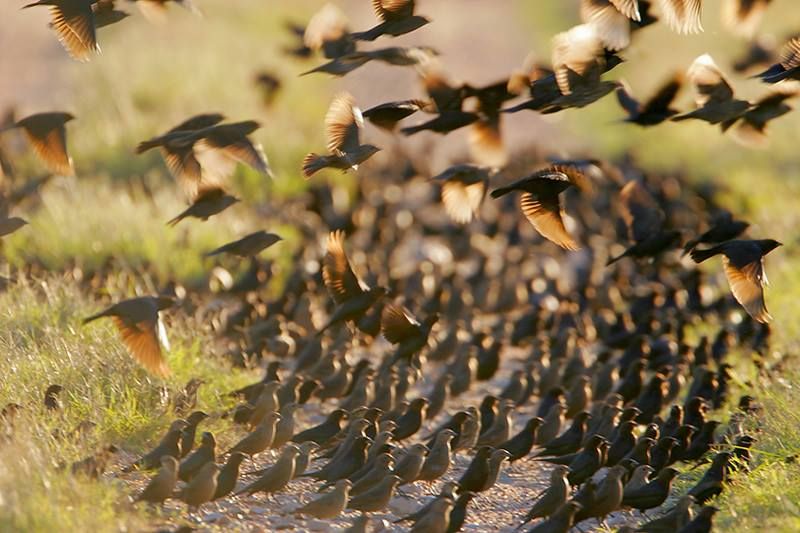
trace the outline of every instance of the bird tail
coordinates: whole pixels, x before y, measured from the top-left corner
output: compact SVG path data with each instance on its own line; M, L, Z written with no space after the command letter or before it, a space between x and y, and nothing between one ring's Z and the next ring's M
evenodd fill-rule
M706 250L701 250L693 249L690 255L692 259L695 263L700 263L720 253L719 247L713 247Z
M326 167L326 162L325 157L314 153L310 153L304 157L302 165L302 172L304 177L308 179L317 172Z
M168 227L173 227L175 226L185 218L185 213L182 213L170 220L166 223Z
M496 199L501 197L513 191L514 190L510 187L502 187L494 190L490 193L491 197Z
M369 41L373 41L377 39L381 35L382 34L373 30L366 30L368 31L358 32L353 33L349 36L354 40Z
M407 127L403 128L400 130L403 135L409 136L413 135L426 129L425 125L419 125L417 126Z
M681 255L682 257L684 256L691 251L699 244L699 240L695 239L691 239L686 243L684 247Z
M146 141L140 142L137 146L135 152L139 154L143 153L151 149L161 146L161 141L154 139Z
M225 247L227 246L223 246L208 252L204 254L204 257L212 257L220 254L225 252L227 248Z

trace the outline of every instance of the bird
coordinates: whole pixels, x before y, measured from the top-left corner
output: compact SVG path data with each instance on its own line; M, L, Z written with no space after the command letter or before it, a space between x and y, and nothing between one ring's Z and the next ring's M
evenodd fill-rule
M211 251L206 253L204 257L211 257L225 253L242 258L253 257L284 239L275 234L261 230L256 232L249 234L242 238L224 245Z
M217 481L217 487L213 499L216 500L225 497L234 491L239 475L241 462L248 456L240 452L235 452L230 454L226 463L220 471Z
M467 507L469 503L476 495L476 493L469 491L458 493L458 497L455 501L449 517L450 523L445 533L456 533L462 530L467 518Z
M500 406L499 412L495 418L491 426L479 436L476 446L482 446L486 445L498 448L500 444L505 442L511 437L512 425L511 417L515 407L514 403L506 399Z
M733 88L709 54L703 54L694 60L687 73L689 79L697 92L696 100L697 108L690 112L673 116L670 120L681 121L689 119L697 119L713 124L720 124L722 131L725 131L750 108L751 104L744 100L736 99Z
M710 466L699 481L689 490L688 495L692 496L698 504L702 505L722 492L725 484L728 480L728 472L733 454L729 452L719 452L714 457Z
M253 431L244 437L227 452L229 453L240 452L252 456L267 450L273 442L277 423L281 420L281 415L276 412L269 412L256 427Z
M161 344L169 349L165 328L159 318L159 312L174 306L175 302L174 298L163 296L146 296L121 301L102 311L83 320L84 325L104 317L111 317L130 353L151 373L160 377L165 377L169 375L170 371L162 351Z
M565 465L557 465L551 470L549 479L550 483L547 489L539 497L528 512L522 522L516 529L520 529L529 522L538 518L547 518L564 505L570 495L571 487L567 479L569 472L569 467Z
M387 476L395 473L395 459L388 453L381 453L370 464L366 464L358 471L353 473L349 478L353 483L350 492L350 496L356 496L368 490L373 487ZM360 472L369 466L369 469L360 476Z
M680 530L693 520L694 514L692 507L694 500L693 496L686 495L679 498L674 508L660 517L656 518L638 526L635 531L645 533L671 533Z
M186 218L197 218L204 221L221 212L240 201L239 199L229 194L222 188L218 186L200 184L197 190L196 196L190 206L168 222L167 225L173 227Z
M318 480L327 481L335 481L340 479L347 478L364 466L366 459L366 449L370 442L369 438L362 436L354 438L353 444L348 451L348 453L341 458L336 458L318 470L313 472L303 474L303 477L311 477Z
M46 389L43 402L44 406L47 411L57 411L61 410L63 406L61 401L59 395L63 390L63 386L58 384L52 384Z
M625 185L620 192L620 196L623 217L629 230L630 237L635 242L623 254L609 259L606 265L610 265L625 257L645 258L654 257L670 249L680 241L680 231L665 229L666 216L642 183L638 180L632 180Z
M336 95L332 101L325 118L325 130L327 138L327 147L330 155L309 154L303 159L302 170L304 177L309 178L318 171L328 167L344 170L352 169L357 171L358 167L381 149L371 144L362 145L360 141L360 130L363 126L363 116L354 99L349 93L343 92Z
M385 338L391 343L396 345L396 350L391 360L391 364L395 364L399 361L414 362L416 355L427 346L429 336L433 327L439 321L439 315L435 313L425 318L421 323L405 308L392 304L385 304L381 316L381 330Z
M191 508L198 508L213 499L216 492L219 472L219 467L215 462L211 461L206 463L194 477L183 487L179 493L179 498L185 502Z
M214 462L216 458L216 441L212 433L208 432L204 432L201 437L201 445L184 459L180 466L178 475L181 480L187 482L197 475L208 462Z
M162 503L167 499L171 497L178 479L178 462L176 458L171 456L163 456L160 460L160 469L156 475L149 481L147 485L136 497L136 501L144 501L152 503Z
M784 80L791 79L800 80L800 37L794 37L784 44L783 48L781 49L779 61L764 71L754 76L760 79L766 83L774 84Z
M401 485L411 483L417 480L429 450L425 445L417 443L413 445L405 451L405 453L397 462L393 473L401 478Z
M733 131L734 139L746 146L760 147L765 146L768 141L767 129L768 123L794 110L786 101L800 95L800 89L790 84L781 84L754 102L748 110L742 114L739 120L735 122Z
M601 40L604 46L612 50L621 50L627 48L630 43L630 36L632 28L631 21L641 22L642 18L637 1L625 1L583 0L580 5L580 12L583 22L593 27Z
M177 461L181 455L181 451L180 447L183 431L187 425L186 420L179 419L172 423L167 432L157 445L157 446L133 463L123 468L122 472L127 473L136 470L151 470L160 467L162 457L167 456L174 457Z
M469 491L472 492L480 492L489 474L489 460L493 450L490 446L485 446L478 449L478 450L467 468L458 480L459 492Z
M178 391L172 399L172 407L176 415L181 416L195 408L197 404L197 394L201 386L207 383L205 380L198 378L191 378L185 385L182 390ZM199 416L199 414L194 416Z
M620 465L616 465L611 467L600 484L590 505L582 507L575 517L575 521L579 522L589 518L597 518L602 525L605 521L605 517L609 514L619 509L623 499L623 486L622 477L626 475L627 471L625 467Z
M393 439L399 442L404 440L414 435L420 428L425 418L426 408L427 410L428 400L424 398L417 398L412 400L406 412L400 417L396 421L397 426L393 433Z
M50 9L51 26L65 50L76 60L85 62L89 60L92 53L100 53L100 48L97 42L96 33L95 16L92 0L40 0L26 5L22 9L41 6L46 6Z
M37 156L53 174L64 176L75 176L72 158L68 154L66 138L66 124L76 118L71 114L66 112L45 112L27 116L2 129L6 130L16 128L21 129ZM51 0L60 3L62 0ZM63 0L65 2L73 0Z
M412 99L399 101L389 102L377 105L363 111L361 116L376 126L387 131L394 131L399 122L419 111L425 109L429 104L421 100Z
M390 65L401 66L415 66L428 61L430 57L438 55L438 51L427 46L413 46L409 47L390 47L366 51L356 51L333 59L328 62L303 73L302 75L306 75L319 72L327 73L336 76L343 76L357 69L371 61L379 61Z
M568 533L574 524L575 516L581 508L580 504L574 501L567 501L545 520L528 530L528 533Z
M344 321L355 321L363 317L376 301L385 296L386 288L378 286L369 287L355 275L344 249L344 231L338 230L331 233L328 238L326 253L323 260L322 274L324 283L334 301L338 306L326 324L318 331L318 335L337 323Z
M376 16L381 22L369 30L354 33L350 36L356 40L373 41L379 37L385 35L396 37L413 31L431 22L428 18L414 14L416 4L416 0L373 0L373 6Z
M308 441L312 441L319 445L325 444L337 434L340 430L341 421L348 416L346 411L339 409L330 412L323 423L298 433L292 437L291 442L301 444Z
M208 415L202 411L195 411L186 418L187 425L182 432L180 444L181 458L187 456L192 450L194 446L195 437L198 425L204 420L208 418Z
M734 297L754 320L763 323L769 322L772 318L767 309L764 297L764 287L767 283L763 259L767 254L783 244L771 238L761 240L731 240L704 250L695 248L691 253L692 260L699 263L717 255L723 255L723 267Z
M604 458L601 448L607 443L604 438L598 435L593 435L587 442L582 451L577 453L574 458L570 461L569 466L570 472L567 478L571 486L578 486L591 477L597 470L603 466ZM588 512L588 509L584 509L583 512Z
M474 218L478 217L479 210L486 193L491 173L489 168L469 164L453 165L441 173L432 177L431 181L441 185L441 199L447 214L456 224L467 224Z
M10 206L8 200L2 195L0 195L0 237L3 237L12 234L29 223L27 221L19 217L13 217L9 216L10 212Z
M719 510L718 508L711 506L703 506L697 513L694 519L684 526L676 531L679 533L709 533L712 529L714 516Z
M510 458L511 454L507 451L503 449L495 449L492 452L487 463L488 469L486 478L477 492L480 492L488 490L496 484L504 461Z
M454 431L450 429L445 429L436 435L435 440L428 453L416 478L418 480L432 482L440 478L447 472L450 467L452 459L451 454L451 444L456 435Z
M446 498L439 498L434 501L429 511L423 516L418 519L412 526L409 531L415 533L447 533L450 523L450 514L454 506L454 502Z
M644 486L625 492L623 495L622 506L631 507L642 511L660 506L666 499L669 495L674 478L679 474L678 470L668 467L661 470L655 478Z
M533 417L527 421L523 429L518 433L507 440L497 445L497 449L504 449L510 453L509 462L513 463L518 460L525 458L531 451L536 441L539 428L543 423L542 419L538 417Z
M563 218L564 212L558 195L572 186L582 186L585 181L582 174L575 168L549 167L518 180L507 186L496 189L491 192L492 198L499 198L513 191L522 191L520 198L520 207L523 213L529 221L542 236L566 250L576 250L580 247L573 237L566 229Z
M543 456L564 455L575 452L579 449L584 436L588 420L591 418L591 414L584 411L575 416L570 427L563 434L548 442L544 443L542 450L536 456Z
M347 18L339 8L332 4L325 4L320 10L313 15L304 29L300 29L299 33L303 38L303 44L310 52L321 51L326 58L337 58L356 51L356 44L349 30Z
M616 92L617 98L621 106L628 115L624 120L641 126L653 126L661 123L679 113L670 107L682 85L682 75L675 75L659 88L653 96L645 102L640 102L633 97L627 87L623 84L617 87Z
M750 225L748 222L734 219L733 215L727 210L722 210L712 221L711 227L706 231L697 237L688 241L684 247L683 254L687 254L700 244L719 244L726 241L735 239L745 232Z
M294 476L296 455L299 453L298 447L290 444L285 447L275 463L264 471L259 478L235 493L236 495L247 494L253 494L257 492L264 492L268 494L280 491L292 480Z
M295 471L295 477L298 477L304 474L312 458L313 453L320 447L316 442L310 441L306 441L299 445L300 452L296 458Z
M395 489L401 481L401 477L394 475L390 475L385 477L382 481L369 490L357 496L350 499L347 505L347 509L353 509L365 513L382 511L388 504L391 499Z
M97 479L104 474L114 456L120 450L114 445L108 445L99 451L84 458L74 462L70 466L70 471L73 475L77 475L81 474L93 479Z
M336 482L333 490L318 497L297 508L293 513L312 516L318 519L325 520L336 518L344 511L347 506L349 497L349 493L352 483L348 480L344 479Z

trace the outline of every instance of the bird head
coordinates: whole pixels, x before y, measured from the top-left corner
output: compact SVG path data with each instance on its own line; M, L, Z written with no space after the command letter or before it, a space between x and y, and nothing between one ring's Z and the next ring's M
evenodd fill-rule
M759 240L758 244L764 256L776 248L783 245L783 244L775 240L771 239Z
M158 311L162 311L170 308L176 305L176 299L170 296L163 295L156 298L156 304Z

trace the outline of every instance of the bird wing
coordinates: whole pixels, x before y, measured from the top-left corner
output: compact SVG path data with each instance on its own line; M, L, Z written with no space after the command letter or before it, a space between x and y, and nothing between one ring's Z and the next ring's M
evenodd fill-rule
M386 22L405 19L412 16L415 6L415 0L372 0L373 8L376 15L379 19Z
M486 192L486 184L482 180L476 183L468 184L455 180L445 182L442 186L442 202L449 217L455 222L461 224L465 224L471 221L473 216L478 210Z
M339 8L332 4L326 4L323 8L313 15L308 24L303 35L303 40L305 45L313 50L320 50L326 41L335 41L349 33L347 18Z
M767 309L765 304L763 287L766 283L766 278L763 268L763 263L760 259L738 268L730 262L727 256L723 256L724 270L734 297L745 309L754 320L763 323L769 322L772 318Z
M72 161L67 152L65 123L73 117L66 113L44 113L25 118L19 121L17 125L22 128L24 133L34 150L52 172L61 175L73 175Z
M100 51L96 39L96 33L92 3L88 0L80 0L50 6L51 22L59 40L72 57L79 61L88 61L91 53Z
M218 176L204 179L202 168L191 146L176 148L164 146L161 149L162 156L169 171L176 179L185 193L190 198L194 198L197 194L201 181L216 181Z
M409 311L400 306L388 304L384 306L381 318L381 326L384 337L391 343L396 344L401 342L420 333L420 323L413 317Z
M688 34L702 32L703 28L701 20L701 14L702 0L660 0L660 3L664 17L669 27L674 31L681 34Z
M734 93L732 88L717 65L709 54L703 54L694 60L687 73L689 79L696 89L698 93L696 100L697 105L702 106L709 102L729 102L733 97Z
M459 111L462 109L463 97L463 92L461 87L454 87L447 79L439 62L434 59L424 63L420 71L421 81L426 92L434 103L438 112L441 113L447 111Z
M357 278L352 269L344 249L344 231L338 230L330 234L327 246L327 252L324 258L323 269L323 280L331 295L338 305L363 293L367 288L362 281Z
M553 38L552 57L552 62L558 86L562 94L567 95L571 93L570 82L570 71L581 76L595 64L602 53L602 42L593 26L587 24L583 24L574 27L567 31L558 34Z
M170 372L159 343L159 330L164 328L159 322L145 321L132 324L119 317L115 316L112 318L122 337L123 341L133 356L149 371L158 376L167 376Z
M567 231L562 220L562 210L557 195L536 195L525 192L520 197L520 207L523 213L538 232L550 241L567 250L576 250L581 248Z
M676 75L658 89L658 91L643 105L643 113L665 110L667 110L680 89L682 84L682 76Z
M340 152L356 152L360 145L359 130L363 125L363 117L352 96L345 91L335 96L325 117L325 124L327 140L327 147L330 152L336 154Z
M638 100L635 99L631 94L629 88L626 83L622 82L617 87L615 92L616 92L617 99L622 108L630 115L635 116L639 114L641 110L641 106Z
M628 18L635 21L641 21L641 16L639 10L639 5L638 0L609 0L616 8L617 10Z
M252 142L247 136L253 129L256 124L249 122L226 125L211 128L206 136L194 146L200 150L207 149L218 150L228 158L248 165L263 174L271 175L271 171L265 154L260 144Z
M10 209L9 203L7 199L4 195L0 194L0 220L7 219L9 215Z
M782 50L779 62L784 69L788 70L800 67L800 37L795 37L785 44Z
M631 237L635 242L639 242L647 238L663 224L665 217L654 199L638 179L626 184L621 190L620 197L622 204L622 215L628 227Z
M213 127L226 118L223 115L215 113L208 113L206 114L200 114L193 116L177 125L168 131L167 134L174 133L180 131L193 131Z
M582 0L580 7L581 18L583 22L592 26L603 43L609 50L622 50L630 44L630 24L629 17L622 13L612 4L607 0Z

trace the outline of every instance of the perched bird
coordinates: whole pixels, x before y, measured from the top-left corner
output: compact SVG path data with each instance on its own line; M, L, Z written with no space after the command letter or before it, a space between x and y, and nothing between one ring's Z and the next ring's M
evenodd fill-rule
M479 209L487 190L490 174L489 169L469 164L454 165L441 173L431 178L431 181L441 184L441 198L448 216L455 222L461 224L468 224L473 218L478 216Z
M334 97L325 118L325 128L327 139L327 145L330 155L320 155L313 153L308 154L303 160L303 174L307 179L320 170L329 167L345 170L352 169L357 170L359 165L377 153L380 149L370 144L362 145L360 141L360 130L363 126L363 117L352 96L347 93L340 93Z
M684 527L693 519L694 515L692 508L694 501L694 497L686 495L681 497L676 504L674 508L660 517L640 525L635 531L645 533L670 533L681 530Z
M49 112L31 115L5 126L1 131L16 128L21 129L34 151L49 170L56 175L71 176L75 174L72 160L67 151L66 138L66 123L76 118L69 113L61 112ZM51 0L55 3L70 2L74 0ZM44 0L41 5L47 5ZM85 0L75 0L80 3Z
M347 417L347 412L340 409L336 409L330 413L322 423L299 433L292 437L291 442L297 443L301 444L308 441L312 441L319 445L325 444L337 434L340 430L340 425L342 420Z
M0 237L6 236L11 234L28 224L28 222L22 218L9 216L10 207L6 198L0 195Z
M190 206L174 218L167 222L168 225L173 227L186 218L196 218L205 221L212 216L220 213L241 200L227 193L224 189L214 186L206 186L201 184L198 188L196 196Z
M723 265L733 296L744 308L752 318L758 322L765 323L769 322L772 318L767 310L764 297L764 287L767 283L763 260L764 256L783 244L771 239L763 240L735 240L726 242L705 250L694 249L691 253L692 258L697 264L717 255L723 255Z
M349 493L352 483L348 480L344 479L336 482L335 486L333 490L315 499L308 502L295 510L294 514L302 514L312 516L318 519L324 520L336 518L344 511L347 506L349 497Z
M497 449L491 452L488 463L487 462L488 470L486 478L477 492L480 492L488 490L494 486L499 476L503 463L512 455L507 451L503 449Z
M349 449L348 453L341 458L337 458L316 471L304 474L303 477L311 477L315 479L330 482L349 477L363 467L366 461L366 450L370 442L369 438L362 436L354 438L353 444Z
M710 55L704 54L695 59L688 71L688 77L697 92L696 100L697 108L690 112L674 116L670 120L677 121L692 119L697 119L713 124L719 124L724 132L750 108L750 102L734 98L734 90Z
M269 412L256 427L253 432L245 436L235 445L230 449L228 453L240 452L251 456L262 452L269 448L273 441L275 434L276 425L281 419L281 415L276 412Z
M607 266L625 257L645 258L654 257L668 250L678 244L680 240L680 232L665 228L666 217L663 211L657 204L651 195L640 181L636 180L627 183L620 192L623 218L628 226L630 237L635 243L625 250L624 254L608 259Z
M779 62L755 76L767 83L777 83L784 80L791 79L800 80L800 37L794 37L787 42L781 50Z
M660 506L666 499L669 495L672 486L672 482L679 472L673 468L669 467L661 470L655 479L641 487L625 492L623 496L622 505L627 507L631 507L642 511Z
M721 493L728 478L728 472L733 454L729 452L719 452L714 457L710 466L699 481L689 490L688 495L692 496L698 504L703 505L709 500L715 497Z
M696 238L690 240L685 244L683 254L688 253L699 244L717 244L737 238L740 235L751 225L748 222L734 219L730 212L725 210L720 213L712 220L712 224L710 228Z
M136 496L136 501L144 501L152 503L162 503L167 499L171 497L178 479L178 463L177 459L171 456L163 456L160 460L161 467L157 474L153 477L143 491Z
M395 421L397 425L393 433L394 440L400 442L414 435L420 428L425 418L428 400L424 398L416 398L410 403L406 412Z
M450 522L450 514L454 506L454 502L446 498L439 498L434 501L429 511L417 520L410 529L410 532L417 533L447 533Z
M467 518L467 507L469 503L476 495L474 492L466 491L458 494L458 497L455 501L449 517L450 522L446 531L446 533L456 533L462 530Z
M563 506L570 494L571 487L567 479L569 472L568 466L564 465L556 465L550 473L550 485L541 495L533 505L526 515L523 521L517 528L519 529L529 522L538 518L547 518Z
M576 522L582 521L588 518L597 518L602 525L605 521L605 517L609 514L619 509L623 499L623 486L622 477L626 475L627 471L625 467L620 465L616 465L609 470L597 489L590 505L583 506L577 514L575 518Z
M216 458L216 441L212 433L208 432L203 432L201 439L201 445L194 451L184 459L179 468L179 478L183 481L189 481L209 462L214 462Z
M518 460L525 458L530 452L536 441L538 431L543 422L542 418L536 417L529 419L521 431L507 440L497 445L497 449L504 449L510 453L509 461L512 463Z
M169 350L165 328L159 318L159 312L175 305L175 300L170 297L159 296L157 297L142 297L125 300L113 305L107 309L83 320L84 325L103 317L111 317L114 322L131 354L150 372L161 377L169 375L169 370L161 348L162 343Z
M567 501L546 519L529 530L528 533L568 533L574 524L576 514L581 509L581 505L574 501Z
M257 492L264 492L268 494L282 490L294 477L295 465L295 460L299 450L297 446L289 444L285 447L276 462L271 467L267 468L259 478L240 490L236 492L236 495L243 494L253 494Z
M280 236L262 230L251 234L240 239L224 245L204 254L207 258L225 253L242 258L253 257L275 244L283 240Z
M216 492L219 472L219 466L212 461L205 464L200 470L179 493L179 497L191 508L198 508L213 499Z
M670 106L682 86L682 76L676 75L662 85L650 99L643 103L636 100L624 85L617 86L616 93L619 103L629 116L623 120L642 126L653 126L661 123L679 113Z
M372 488L387 476L396 473L394 468L395 460L389 453L380 453L371 464L365 465L358 471L352 474L349 479L353 482L350 492L350 496L356 496ZM360 475L361 471L368 466L371 467L362 475Z
M235 452L230 454L226 463L222 468L217 479L217 487L213 499L215 500L226 496L232 493L236 486L239 475L240 466L242 462L247 456L240 452Z
M204 420L208 418L207 414L201 411L195 411L188 416L186 420L187 424L182 432L180 446L181 454L181 458L187 456L192 450L194 446L195 437L198 425Z
M368 30L351 34L352 38L358 40L372 41L383 35L396 37L413 31L431 22L425 17L414 14L416 0L373 0L373 7L376 15L381 22L376 26Z
M357 496L350 499L347 505L347 509L352 509L366 513L369 512L378 512L383 510L388 504L392 497L397 486L401 480L399 476L393 475L389 475L371 489Z
M712 531L714 515L720 510L712 506L703 506L692 521L676 531L679 533L709 533Z
M451 443L456 436L455 432L449 429L445 429L436 435L434 444L432 445L416 478L418 480L432 482L443 476L449 470L451 463Z
M50 25L56 33L59 41L71 57L79 61L88 61L92 53L100 53L100 48L97 43L96 34L95 14L92 5L92 0L39 0L30 4L23 6L23 9L39 6L47 6L50 11L52 21Z
M540 234L552 242L567 250L577 250L579 245L566 229L563 219L564 211L558 195L573 185L582 186L584 182L582 174L576 169L569 169L557 167L551 167L542 170L518 180L507 186L493 190L490 195L495 199L501 197L513 191L522 191L520 198L520 207L523 213Z
M572 453L579 449L584 436L588 421L591 417L590 413L584 411L576 415L571 426L563 433L559 436L543 445L543 449L536 456L541 456L564 455Z
M414 444L408 449L402 457L398 460L394 469L394 474L401 478L401 484L406 484L411 483L417 480L420 473L428 452L428 448L422 444Z
M180 447L183 431L187 425L186 421L179 419L172 423L167 432L155 448L130 465L121 470L126 473L136 470L151 470L157 468L161 465L161 458L165 456L169 456L178 460L181 455L181 451Z
M471 462L465 471L458 480L459 492L467 491L474 492L480 492L489 474L489 460L493 450L488 446L484 446L479 449Z

